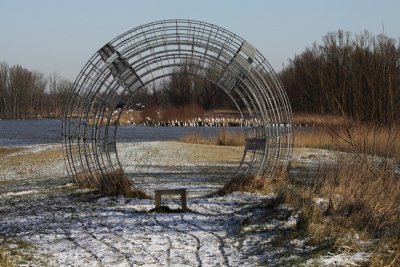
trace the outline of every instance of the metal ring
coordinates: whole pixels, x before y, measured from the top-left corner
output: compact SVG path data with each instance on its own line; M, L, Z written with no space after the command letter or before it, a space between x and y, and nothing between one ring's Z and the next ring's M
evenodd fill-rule
M72 181L83 186L81 176L93 187L100 187L100 181L105 175L109 178L122 170L118 157L116 146L116 133L118 124L111 124L112 112L124 108L126 96L134 96L135 92L152 82L173 75L172 70L187 65L187 74L203 78L217 85L234 101L243 119L248 122L245 127L245 147L242 160L235 175L256 175L273 176L277 172L284 170L292 153L292 114L287 95L271 66L253 45L235 34L215 25L199 21L178 19L153 22L132 29L120 35L100 48L88 61L77 77L62 121L62 131L64 155L68 174Z

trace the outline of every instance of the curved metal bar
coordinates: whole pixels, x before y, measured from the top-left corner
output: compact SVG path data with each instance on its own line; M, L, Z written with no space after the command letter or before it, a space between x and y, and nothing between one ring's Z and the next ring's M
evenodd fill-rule
M94 54L80 72L73 86L70 98L65 111L62 126L64 156L68 174L73 182L83 186L82 177L86 179L91 187L108 186L105 178L116 177L115 173L122 170L116 148L116 133L121 109L127 104L123 101L128 97L134 97L135 93L146 85L174 74L174 69L184 66L188 68L186 74L205 79L219 87L233 100L242 117L247 123L245 129L245 147L241 164L238 169L237 176L242 174L272 176L277 172L284 170L292 153L292 113L286 92L268 61L250 43L231 32L215 25L199 21L178 19L153 22L132 29L118 36L105 45ZM113 125L113 112L120 110Z

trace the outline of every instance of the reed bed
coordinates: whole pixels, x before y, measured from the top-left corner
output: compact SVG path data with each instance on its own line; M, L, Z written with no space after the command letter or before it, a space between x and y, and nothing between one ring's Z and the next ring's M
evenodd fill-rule
M313 176L310 184L302 186L295 186L286 178L268 185L269 189L278 192L278 199L302 212L301 225L311 238L310 242L314 244L322 244L328 240L332 241L332 248L345 248L356 251L363 250L371 252L370 265L375 266L400 266L400 172L400 129L398 125L387 126L365 123L356 123L347 121L341 125L325 127L317 127L311 130L306 130L295 133L294 144L298 147L309 147L331 149L348 152L335 166L321 167ZM325 199L325 205L316 205L316 199ZM364 246L359 240L367 240Z
M319 127L325 127L340 126L345 124L347 120L348 119L341 117L343 116L331 115L316 114L300 113L294 113L293 116L293 124L297 126L300 125L304 126Z
M294 147L306 147L326 149L354 153L360 155L364 155L377 156L394 159L398 161L400 160L400 127L395 125L386 127L372 124L352 124L352 125L329 127L317 127L305 129L297 129L294 133Z
M96 173L89 175L83 172L77 175L73 181L80 187L84 188L97 189L100 194L108 196L115 196L122 195L126 197L139 198L150 198L144 191L135 187L131 181L126 175L123 170L119 169L113 172L101 173Z
M226 146L244 146L245 139L244 137L244 133L242 132L236 132L232 133L228 132L225 128L221 128L218 132L217 136L211 137L207 137L203 135L197 133L193 133L187 134L181 137L180 140L181 142L195 144L213 145Z
M294 129L294 147L302 147L315 148L335 150L337 149L337 147L334 139L327 128L315 127L316 128L300 129Z

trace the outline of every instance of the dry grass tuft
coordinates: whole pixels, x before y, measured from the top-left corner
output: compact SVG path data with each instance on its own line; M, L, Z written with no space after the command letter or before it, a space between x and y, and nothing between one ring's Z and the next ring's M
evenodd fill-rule
M379 237L396 234L400 239L400 223L399 219L400 195L400 177L394 174L392 170L388 169L383 169L379 166L373 166L357 160L351 164L343 164L331 179L326 179L322 185L320 190L322 195L329 196L332 200L336 215L349 218L355 229L368 232L373 237ZM334 199L334 196L340 196L340 199Z
M350 153L334 167L321 167L312 179L312 182L304 186L292 185L288 179L275 189L278 194L278 199L302 211L302 217L301 224L311 237L311 243L320 244L327 240L334 240L334 244L339 247L345 246L357 250L367 250L373 253L370 264L374 266L400 266L400 174L394 170L396 165L400 163L400 128L396 125L389 127L367 124L348 123L340 127L331 128L324 133L320 131L309 131L302 133L304 136L297 137L297 146L308 146L320 148L333 148ZM360 248L360 243L353 239L355 235L370 242L368 246ZM326 205L321 206L315 203L317 198L326 200Z
M376 243L376 246L373 252L373 254L370 260L370 265L373 266L399 266L400 260L400 239L395 237L393 238L385 238Z
M219 130L217 138L217 145L226 146L244 146L245 140L244 134L242 131L240 132L229 133L225 128L221 128L223 129Z
M8 267L12 267L16 266L15 262L11 259L10 254L7 250L1 247L0 248L0 266Z
M205 136L197 133L189 133L191 134L186 134L180 138L180 141L185 143L196 144L211 145L215 145L215 141L214 138L208 137Z
M135 187L130 180L120 168L114 172L104 173L95 173L91 174L81 173L75 177L74 176L75 182L79 187L97 189L101 194L109 196L115 196L122 195L126 197L139 198L150 198L145 192Z
M23 148L14 148L0 147L0 156L3 156L8 155L12 153L18 152L23 150Z
M228 132L225 128L223 128L218 131L218 133L216 137L206 137L200 134L194 133L187 134L183 136L180 140L180 141L185 143L200 144L210 145L229 146L244 146L245 141L244 134L243 132L236 132L232 133Z
M305 226L312 237L313 243L319 243L327 239L334 239L338 245L357 247L359 243L349 241L348 234L356 234L363 239L369 240L374 244L378 240L373 253L374 261L386 264L393 262L395 267L400 264L400 209L400 177L389 170L384 170L379 166L369 166L364 162L356 160L352 162L342 163L336 170L321 171L318 175L319 181L311 187L300 190L297 196L285 200L302 209ZM329 204L322 209L312 202L317 197L329 200ZM389 255L387 251L396 251Z
M256 176L257 177L246 175L242 175L244 176L237 176L235 177L216 192L217 195L224 195L229 194L233 192L239 191L240 192L252 192L261 190L264 186L264 180L262 177Z

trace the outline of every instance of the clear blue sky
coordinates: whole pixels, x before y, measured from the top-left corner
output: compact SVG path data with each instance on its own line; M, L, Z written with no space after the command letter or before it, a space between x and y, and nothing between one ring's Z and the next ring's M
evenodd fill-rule
M198 0L194 1L186 0L69 0L62 1L52 0L0 0L0 61L6 61L9 65L19 64L32 70L40 71L47 75L54 72L73 81L81 69L89 58L104 44L125 31L145 23L158 20L179 18L206 21L228 29L252 43L269 61L276 70L280 70L282 65L316 41L320 41L322 36L328 32L340 29L358 33L367 30L375 34L385 32L388 36L398 39L400 35L400 0L300 0L296 1L282 0Z

